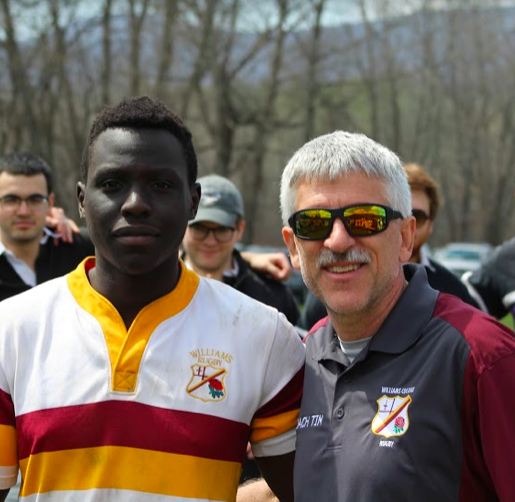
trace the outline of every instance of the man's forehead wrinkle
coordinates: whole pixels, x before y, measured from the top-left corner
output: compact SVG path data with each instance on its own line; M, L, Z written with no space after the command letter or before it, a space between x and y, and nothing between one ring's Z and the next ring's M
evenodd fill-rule
M148 179L149 178L154 179L158 177L164 179L173 180L179 178L179 175L176 170L171 168L171 164L164 164L160 165L144 163L122 163L120 164L107 162L96 166L92 172L92 179L104 178L108 177L129 179L128 178Z
M109 149L105 151L99 150L98 154L93 155L91 161L91 166L95 168L95 171L120 170L138 168L146 168L156 170L168 170L177 166L178 162L182 162L182 158L174 158L173 154L163 158L162 154L157 153L154 149L144 150L140 149L134 150L128 150L125 148L119 151Z
M108 129L98 137L93 146L91 157L91 165L97 165L106 163L119 164L129 163L134 164L144 164L149 163L167 165L175 165L178 160L185 161L182 148L176 149L180 144L177 139L166 131L154 130L130 130Z

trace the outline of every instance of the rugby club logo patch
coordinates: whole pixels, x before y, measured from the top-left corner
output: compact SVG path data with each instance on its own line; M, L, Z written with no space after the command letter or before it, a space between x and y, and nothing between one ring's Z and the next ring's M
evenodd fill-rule
M210 365L205 365L195 364L191 367L192 371L192 377L186 389L189 395L206 402L209 401L220 401L226 398L226 391L224 381L227 371L223 368L216 368Z
M226 352L214 349L201 348L203 349L190 350L190 354L197 362L191 366L192 375L190 380L186 387L186 391L192 397L207 402L218 402L222 401L226 398L227 392L225 378L228 373L227 366L231 364L233 360L232 355Z
M409 406L412 402L411 396L401 397L400 396L390 397L384 395L377 400L378 406L378 410L371 424L371 429L374 434L388 438L394 436L400 436L405 434L410 425L408 411Z

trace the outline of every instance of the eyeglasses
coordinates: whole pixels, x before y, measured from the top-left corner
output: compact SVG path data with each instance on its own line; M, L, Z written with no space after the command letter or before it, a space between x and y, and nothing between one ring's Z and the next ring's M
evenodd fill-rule
M341 218L346 229L349 234L354 237L364 237L376 235L386 230L390 221L396 219L402 219L403 217L401 213L389 207L375 204L357 204L336 209L316 208L300 210L292 214L288 221L295 235L301 239L310 240L317 240L326 239L331 233L334 221L336 217Z
M25 198L20 197L12 194L8 194L0 198L0 204L2 208L6 210L13 211L18 210L23 202L25 202L29 209L35 212L42 210L49 201L49 197L39 194L33 194Z
M224 243L229 241L232 237L236 229L231 227L220 226L213 228L200 224L194 224L189 227L190 232L193 239L200 241L206 239L210 232L213 234L215 239L218 243Z
M422 210L418 209L412 209L412 215L415 217L416 221L416 225L418 228L423 226L429 218L430 218L428 214Z

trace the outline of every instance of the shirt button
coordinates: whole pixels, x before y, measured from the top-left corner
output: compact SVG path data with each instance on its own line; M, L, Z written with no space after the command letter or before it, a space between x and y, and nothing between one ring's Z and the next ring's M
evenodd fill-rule
M336 411L336 415L337 419L341 420L343 418L344 414L344 410L340 408Z
M350 383L352 379L353 378L349 375L344 375L343 378L343 382L346 383Z

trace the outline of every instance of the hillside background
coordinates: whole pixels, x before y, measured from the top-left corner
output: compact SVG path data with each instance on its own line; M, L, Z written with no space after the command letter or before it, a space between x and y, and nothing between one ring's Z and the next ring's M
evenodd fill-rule
M26 148L46 158L56 171L58 202L76 219L75 187L82 148L90 122L102 106L128 96L147 94L161 98L184 118L194 135L201 175L215 172L232 178L244 192L247 215L246 243L281 245L278 188L281 171L291 154L310 138L339 129L363 132L397 152L404 161L422 163L440 183L446 203L438 216L433 247L451 241L485 241L495 245L514 234L515 168L515 6L503 0L179 0L0 0L0 135L0 153Z

